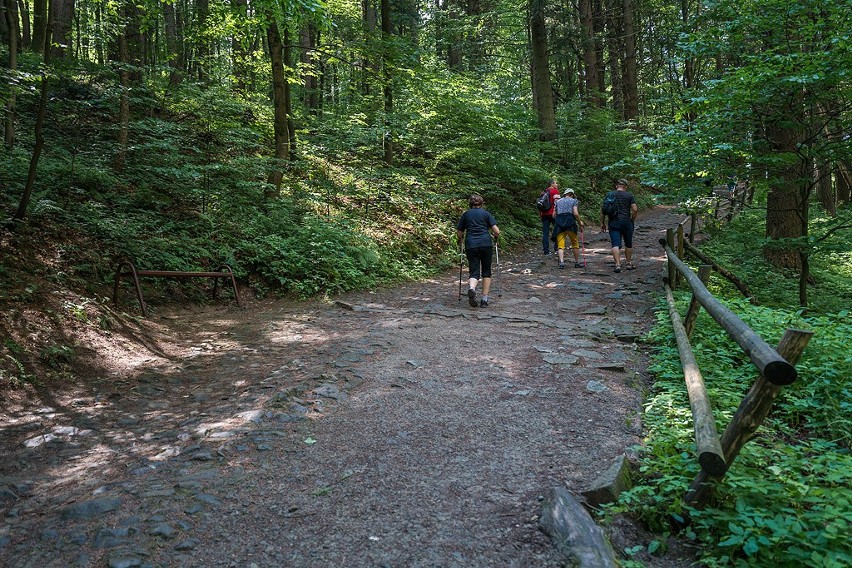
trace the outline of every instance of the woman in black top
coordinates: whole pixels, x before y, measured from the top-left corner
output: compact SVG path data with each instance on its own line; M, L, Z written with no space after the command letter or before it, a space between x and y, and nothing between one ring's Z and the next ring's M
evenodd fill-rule
M462 237L465 243L465 250L469 267L469 288L467 293L469 304L473 307L477 307L476 294L476 288L480 277L483 282L482 296L479 307L488 307L488 296L491 284L492 234L495 242L498 238L500 232L495 219L491 213L482 208L484 201L480 194L472 194L469 199L470 208L461 217L457 226L457 244L461 250Z

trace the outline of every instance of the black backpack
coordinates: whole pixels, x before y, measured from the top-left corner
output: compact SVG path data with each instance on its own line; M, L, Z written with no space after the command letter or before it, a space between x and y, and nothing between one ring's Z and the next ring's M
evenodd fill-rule
M550 196L550 189L545 189L536 201L536 206L538 210L542 212L546 212L550 210L552 206Z
M617 201L616 197L615 192L609 192L606 196L603 202L601 210L603 214L607 216L611 220L615 220L618 215L618 210Z

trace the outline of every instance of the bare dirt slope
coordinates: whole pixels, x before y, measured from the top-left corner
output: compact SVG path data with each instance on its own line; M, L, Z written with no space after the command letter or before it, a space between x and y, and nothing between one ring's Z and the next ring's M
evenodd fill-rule
M660 232L680 220L662 207L640 215L637 232L637 270L613 274L606 236L591 230L585 235L587 268L558 270L554 256L543 257L538 249L502 254L489 308L473 308L458 299L458 271L402 287L306 303L256 302L245 310L223 306L170 310L159 305L138 336L115 337L82 381L33 400L5 404L0 415L0 566L559 566L565 563L537 527L541 495L560 484L579 494L615 457L641 442L641 392L647 382L645 347L635 342L651 326L661 271ZM643 544L639 530L614 533L616 548ZM672 556L645 560L652 566L686 566L687 562Z

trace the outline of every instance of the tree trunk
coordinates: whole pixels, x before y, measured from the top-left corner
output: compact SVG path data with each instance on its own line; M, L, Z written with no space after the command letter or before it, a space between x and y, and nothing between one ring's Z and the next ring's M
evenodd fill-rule
M769 184L770 188L767 200L766 227L766 236L773 240L803 237L806 233L807 217L802 218L802 212L807 210L809 176L805 164L797 156L798 146L803 137L801 127L795 125L803 122L795 120L795 109L798 105L794 101L786 111L778 110L779 118L768 122L765 130L767 140L774 156L787 158L787 164L770 171ZM800 256L796 247L788 245L764 247L764 256L777 267L800 269Z
M51 43L51 59L63 59L69 52L71 36L71 27L74 20L75 8L75 0L50 0L53 8L53 40Z
M287 113L285 99L285 87L286 79L283 58L283 49L282 42L278 27L273 14L268 14L267 40L271 63L273 92L273 108L274 146L275 164L269 174L265 196L269 199L279 198L283 177L283 164L289 155L289 139Z
M835 174L837 193L837 200L839 204L850 204L850 190L852 187L852 171L848 163L841 161L835 164Z
M181 64L182 58L180 52L182 43L178 36L176 16L174 3L170 2L162 2L164 25L166 56L170 70L169 77L169 85L174 88L181 83L183 79Z
M391 31L390 8L390 0L381 0L382 59L383 78L384 84L383 88L384 102L384 115L385 131L383 139L384 147L384 160L386 164L393 165L394 157L394 137L392 129L393 98L392 81L392 75L390 67L390 56L389 51Z
M18 221L23 220L26 216L30 199L33 193L39 159L44 146L43 129L47 106L49 87L49 74L46 70L50 62L50 53L49 44L51 40L51 29L48 25L45 32L44 57L44 69L42 73L42 80L34 130L34 136L35 142L28 170L27 180L17 209L13 219ZM51 23L53 16L53 10L52 5L48 9L46 24Z
M10 76L15 77L17 70L18 44L18 17L15 0L5 0L7 4L5 14L8 26L8 48L9 52L8 61L8 67ZM10 150L14 147L15 139L16 85L10 85L9 94L5 109L5 134L4 138L6 148Z
M597 80L598 106L605 107L606 77L606 64L603 38L605 34L605 19L603 5L603 0L593 0L593 22L595 49L595 60L597 67L596 72Z
M600 107L600 100L598 88L598 78L597 73L598 67L593 16L593 11L592 0L579 0L579 7L582 35L583 57L585 80L585 93L587 102L594 107Z
M295 157L296 146L295 127L292 110L292 94L290 81L285 79L284 88L284 97L285 113L287 117L288 145L288 159L293 160ZM285 27L283 34L283 62L285 70L285 76L289 76L292 63L292 48L290 40L289 28Z
M365 48L363 56L363 62L361 78L361 91L363 95L369 95L371 92L371 75L378 74L378 67L375 62L375 32L377 28L377 15L375 7L371 0L362 0L362 15L365 39Z
M448 0L445 4L449 30L447 34L448 36L446 43L447 59L447 67L452 70L457 71L462 71L462 53L460 44L459 23L461 15L461 9L459 5L460 0Z
M608 32L607 37L608 66L610 70L612 101L612 107L619 115L623 115L622 71L619 59L619 55L623 52L623 42L622 9L621 0L608 0L608 6L606 22Z
M552 86L550 78L547 45L547 34L545 25L544 6L543 0L530 0L529 6L530 16L531 67L532 83L532 92L535 103L541 139L547 141L554 140L556 136L556 126Z
M122 28L117 38L120 90L119 113L118 120L119 126L117 138L118 150L114 160L114 168L118 173L124 170L126 160L129 126L129 93L131 82L131 74L128 63L129 53L127 32L128 28L132 28L132 13L136 8L130 5L134 0L127 0L122 7L121 14L126 25Z
M19 45L19 49L31 49L31 34L30 13L28 4L26 0L19 0L19 8L21 27L21 44Z
M300 41L301 47L300 61L303 65L304 71L303 77L304 91L304 103L311 114L316 114L318 106L317 70L315 64L316 34L316 30L313 25L307 24L301 31Z
M47 25L47 0L33 0L33 14L32 49L38 53L44 53L45 36Z
M623 11L624 49L622 59L623 70L624 120L635 120L638 116L638 83L636 41L634 18L634 0L623 0Z
M833 217L837 215L837 194L832 179L832 172L828 161L820 161L818 166L814 169L815 182L818 197L823 208L827 214Z
M196 47L198 80L205 84L209 79L210 55L210 49L208 39L202 36L198 39ZM198 29L203 31L206 30L206 23L209 13L209 0L196 0L197 18Z

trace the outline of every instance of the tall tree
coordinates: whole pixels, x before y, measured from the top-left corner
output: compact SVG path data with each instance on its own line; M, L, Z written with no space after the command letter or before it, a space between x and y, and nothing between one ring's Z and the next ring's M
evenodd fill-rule
M265 193L267 198L275 198L280 195L283 173L283 163L289 158L289 151L290 137L285 95L286 83L286 75L284 63L282 38L274 14L267 13L267 43L269 51L272 75L273 97L273 117L274 151L275 163L270 171L267 182L267 189Z
M635 120L638 116L639 97L637 65L637 50L635 26L634 0L623 0L622 7L623 29L623 46L622 65L624 113L625 120Z
M75 17L75 0L50 0L53 12L53 26L51 48L51 59L61 59L72 53L71 48L71 35L72 27Z
M384 150L384 161L389 165L393 165L394 159L394 136L392 124L393 106L393 94L392 81L393 77L391 69L391 36L392 32L391 23L390 0L381 0L380 8L381 12L382 59L383 96L384 104L384 134L383 138Z
M532 92L537 116L541 139L547 141L556 139L556 125L553 92L549 68L547 34L545 23L544 0L529 0L529 18L531 50L531 64Z
M11 76L14 76L17 72L18 47L19 43L18 16L15 0L5 0L5 9L2 15L7 24L8 42L8 69ZM16 96L16 88L14 84L10 86L8 98L5 108L5 134L4 138L6 147L10 149L14 146L15 140L15 118Z
M601 107L601 100L599 88L598 72L599 66L597 56L596 38L595 34L594 23L593 0L579 0L579 11L581 27L583 54L583 62L585 94L587 100L592 106Z

